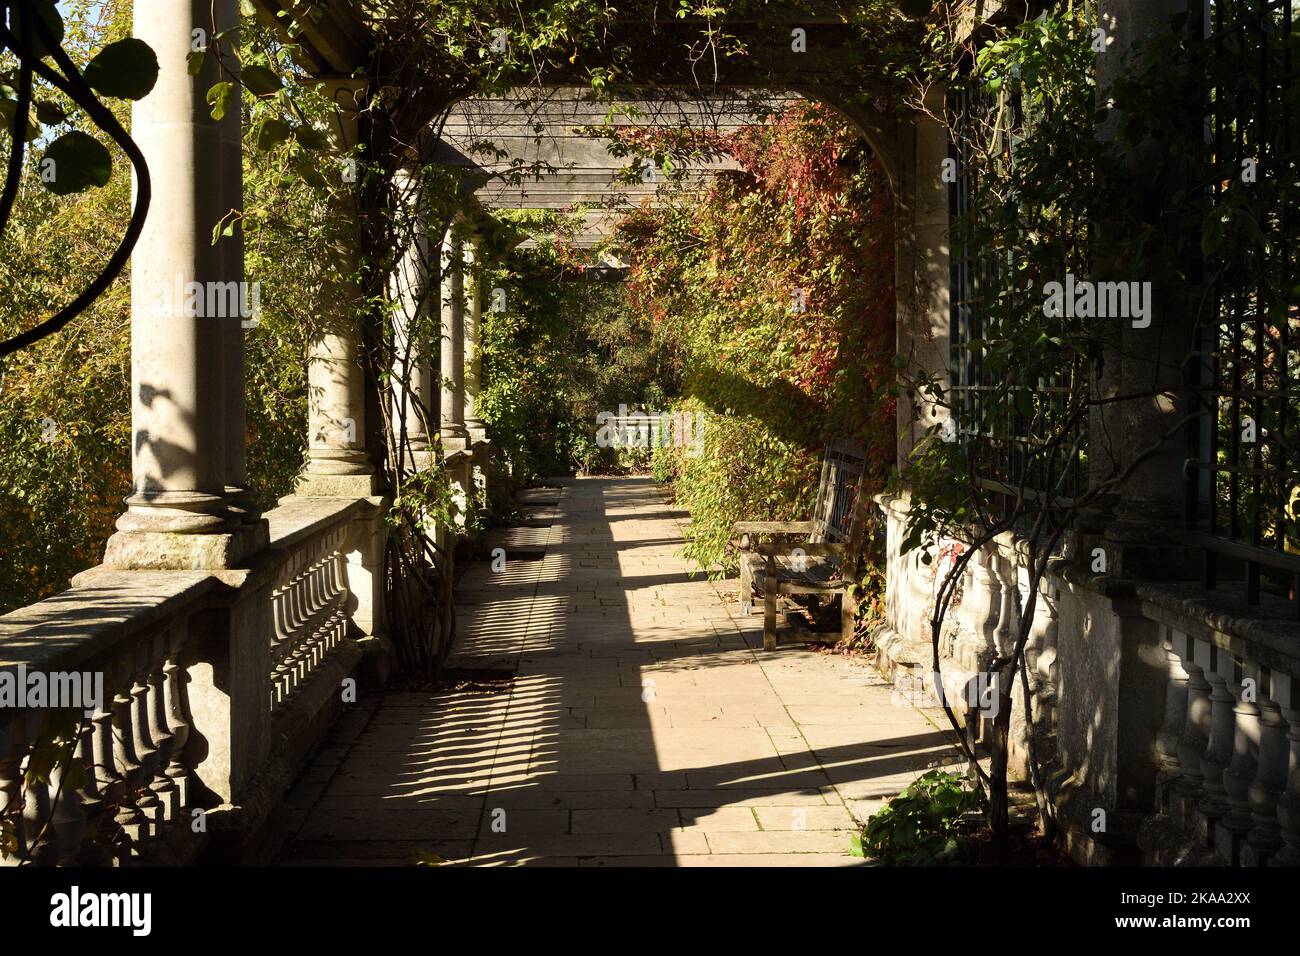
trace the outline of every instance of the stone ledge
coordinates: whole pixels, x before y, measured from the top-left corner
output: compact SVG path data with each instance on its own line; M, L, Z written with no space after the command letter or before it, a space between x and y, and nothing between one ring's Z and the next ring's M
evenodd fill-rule
M1289 603L1270 595L1262 595L1260 605L1253 605L1220 591L1206 591L1204 587L1193 582L1139 583L1135 588L1143 613L1150 618L1196 638L1208 641L1241 657L1247 657L1265 666L1300 676L1300 623L1292 618L1293 611Z
M872 644L877 650L876 669L891 682L898 670L911 671L918 667L929 672L932 661L932 646L918 641L909 641L895 630L887 622L876 627L870 634Z
M380 477L376 474L348 475L335 475L303 473L299 477L293 493L290 497L309 498L363 499L375 496L380 490Z
M139 634L174 617L203 609L205 602L222 590L222 581L207 572L158 571L134 572L97 567L78 574L71 589L0 617L0 666L23 664L45 670L73 670L79 664L110 650L119 641Z
M374 496L333 498L329 497L289 495L279 500L279 506L265 515L270 531L268 546L273 549L290 549L300 542L339 524L358 518L376 516L384 506L386 498Z

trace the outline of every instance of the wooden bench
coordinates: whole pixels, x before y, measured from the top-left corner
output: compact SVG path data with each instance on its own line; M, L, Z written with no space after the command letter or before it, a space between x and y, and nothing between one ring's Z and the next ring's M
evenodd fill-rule
M775 649L777 607L781 595L812 594L841 597L841 635L846 640L853 634L855 607L848 590L856 583L866 524L872 503L867 492L866 456L862 444L851 441L839 441L828 446L823 462L813 517L805 522L742 521L734 524L732 532L739 535L740 563L739 601L744 614L750 614L755 586L760 583L765 607L763 643L766 650Z

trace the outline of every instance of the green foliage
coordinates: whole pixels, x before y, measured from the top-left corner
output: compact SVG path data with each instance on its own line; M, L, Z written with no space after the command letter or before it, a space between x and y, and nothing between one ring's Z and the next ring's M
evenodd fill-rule
M37 24L41 25L82 74L87 85L100 96L121 100L139 100L149 93L157 81L159 65L149 45L130 37L120 37L90 53L103 39L122 30L122 15L114 9L100 21L107 26L87 26L99 20L87 18L91 0L79 0L66 4L72 25L65 25L63 12L50 0L21 4L7 18L18 45L25 37L36 57L61 74L65 68L54 60L55 48L46 43ZM109 184L112 161L105 133L88 120L82 107L37 73L33 76L25 139L29 142L43 137L53 140L44 151L41 182L53 192L64 196ZM12 137L18 118L20 71L16 56L7 49L0 57L0 130Z
M888 865L912 866L951 865L965 862L962 835L964 831L963 817L981 809L982 798L979 792L967 788L962 776L938 770L931 770L920 776L868 820L860 839L862 853Z
M741 172L719 176L705 191L669 193L663 206L641 210L625 219L618 233L632 260L631 305L649 317L680 378L685 401L677 408L706 415L702 455L689 448L665 449L656 456L655 474L675 479L677 499L692 513L687 554L716 575L735 566L727 545L735 520L808 518L826 443L853 436L865 441L876 486L882 487L893 459L893 243L890 196L880 172L859 138L827 109L809 105L712 144L740 162ZM660 147L649 135L632 142L643 153Z
M129 358L129 287L122 277L62 334L0 361L0 541L0 614L65 588L72 575L98 562L130 486L129 463L130 423ZM66 117L59 125L111 153L115 161L102 187L61 195L41 184L37 162L28 164L0 249L0 338L18 333L73 299L93 279L117 245L130 212L130 165L115 145L102 146L85 114L60 94L49 93L48 103ZM123 32L130 16L108 16L93 30L80 4L71 4L63 45L75 62L83 64ZM59 165L59 185L74 180L76 162ZM128 106L122 102L108 104L124 122Z
M585 260L562 240L572 225L527 211L513 216L517 228L532 230L544 240L531 248L509 248L482 277L483 312L480 330L484 381L479 406L518 483L553 475L608 472L648 465L648 454L632 461L596 444L597 414L618 411L621 405L663 408L672 385L663 356L646 318L627 306L624 284L587 270Z

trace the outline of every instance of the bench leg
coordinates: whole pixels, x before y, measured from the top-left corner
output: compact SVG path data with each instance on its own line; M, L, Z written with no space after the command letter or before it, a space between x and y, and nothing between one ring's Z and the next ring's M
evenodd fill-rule
M853 639L855 631L856 603L852 597L850 591L846 590L841 593L841 638L844 643Z
M777 605L778 598L776 577L770 561L765 574L764 597L765 608L764 619L763 645L765 650L775 650L777 645L776 627Z
M738 601L741 613L747 616L752 612L753 591L750 565L742 553L741 559L738 592Z

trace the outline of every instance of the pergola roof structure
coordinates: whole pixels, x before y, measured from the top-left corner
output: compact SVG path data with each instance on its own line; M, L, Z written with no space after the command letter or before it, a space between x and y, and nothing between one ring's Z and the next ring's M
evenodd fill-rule
M486 209L536 209L570 211L583 219L574 244L589 249L608 237L621 212L655 199L665 176L631 156L619 157L613 152L611 140L598 131L611 126L634 126L655 129L687 129L725 136L758 119L754 111L730 97L699 98L691 92L665 91L657 98L619 100L613 107L593 101L577 87L554 87L537 101L522 97L467 98L453 106L428 157L433 161L474 168L482 182L475 194ZM730 157L704 159L685 168L683 181L700 183L722 170L738 168ZM790 97L772 97L769 104L778 108L793 101Z

